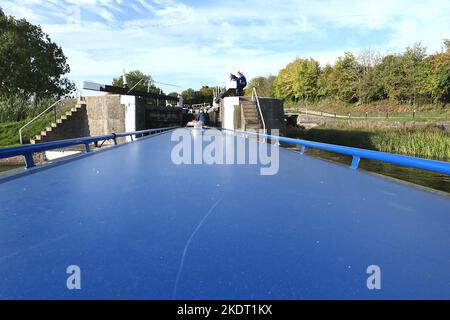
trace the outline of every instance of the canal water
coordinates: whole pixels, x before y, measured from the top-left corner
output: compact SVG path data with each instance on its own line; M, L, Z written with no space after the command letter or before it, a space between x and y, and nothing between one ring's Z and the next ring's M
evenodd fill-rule
M440 191L450 193L450 175L441 174L418 169L413 168L409 168L382 162L371 160L362 159L360 163L360 169L405 181ZM350 166L353 157L321 150L313 149L306 149L306 154L315 157L333 161L339 163L345 164ZM296 150L300 150L297 146Z

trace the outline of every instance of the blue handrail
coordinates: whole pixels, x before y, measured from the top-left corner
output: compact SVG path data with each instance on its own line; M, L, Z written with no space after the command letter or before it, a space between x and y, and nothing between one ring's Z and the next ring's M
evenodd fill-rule
M56 141L32 145L21 146L8 148L0 148L0 159L9 158L17 156L23 156L25 159L26 167L27 169L35 167L35 165L32 154L57 149L65 148L84 144L86 152L90 152L90 144L104 141L113 140L115 145L117 145L117 138L131 137L133 141L133 136L137 137L149 134L159 133L175 129L176 127L170 127L168 128L162 128L115 134L112 134L100 136L79 138Z
M304 154L307 147L329 151L342 154L349 155L353 157L351 168L358 169L359 165L361 159L368 159L409 167L447 174L450 174L450 163L448 162L425 159L388 153L350 147L329 144L310 141L270 135L238 130L223 129L221 130L260 137L287 143L301 146L301 154Z

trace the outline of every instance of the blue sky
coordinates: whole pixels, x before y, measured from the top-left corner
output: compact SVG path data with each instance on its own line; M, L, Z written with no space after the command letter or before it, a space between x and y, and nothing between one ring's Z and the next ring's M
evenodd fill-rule
M45 32L62 47L69 60L71 68L70 78L79 86L82 80L110 83L112 78L121 74L123 67L127 70L139 69L153 76L156 81L178 84L184 88L197 88L203 85L223 85L229 73L241 70L250 78L261 75L277 74L279 70L296 57L313 57L323 64L332 63L346 51L359 52L365 48L385 53L398 52L420 40L427 47L430 53L441 50L442 40L450 37L450 0L415 1L411 0L315 0L249 0L208 1L150 0L0 0L0 5L7 14L25 18L33 23L42 25ZM169 92L173 88L163 88Z

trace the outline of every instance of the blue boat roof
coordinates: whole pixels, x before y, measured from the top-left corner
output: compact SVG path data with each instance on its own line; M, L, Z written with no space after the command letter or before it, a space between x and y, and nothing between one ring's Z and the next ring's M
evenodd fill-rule
M24 174L0 181L0 299L389 299L450 298L450 197L402 183L280 148L279 174L262 177L259 165L175 165L170 159L175 142L171 141L171 133L165 133L132 143L28 171ZM369 290L367 286L367 267L375 264L381 268L381 290ZM81 269L81 290L67 290L67 266L76 265Z

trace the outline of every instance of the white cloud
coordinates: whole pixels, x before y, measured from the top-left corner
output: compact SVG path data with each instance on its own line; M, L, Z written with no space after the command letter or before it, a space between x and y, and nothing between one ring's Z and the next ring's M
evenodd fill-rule
M420 40L433 51L439 49L443 38L450 37L449 1L438 0L425 2L401 0L379 1L340 0L308 1L230 0L226 2L212 2L202 6L176 0L68 0L64 1L52 0L1 0L6 12L43 25L43 29L64 49L72 69L71 76L75 79L109 79L120 74L123 67L129 69L140 69L160 80L177 81L185 87L197 87L203 84L221 84L230 71L243 70L249 77L274 74L297 56L311 56L323 63L332 63L345 51L357 51L369 46L382 52L402 50L406 46ZM81 21L76 24L66 25L68 9L72 6L79 6Z

